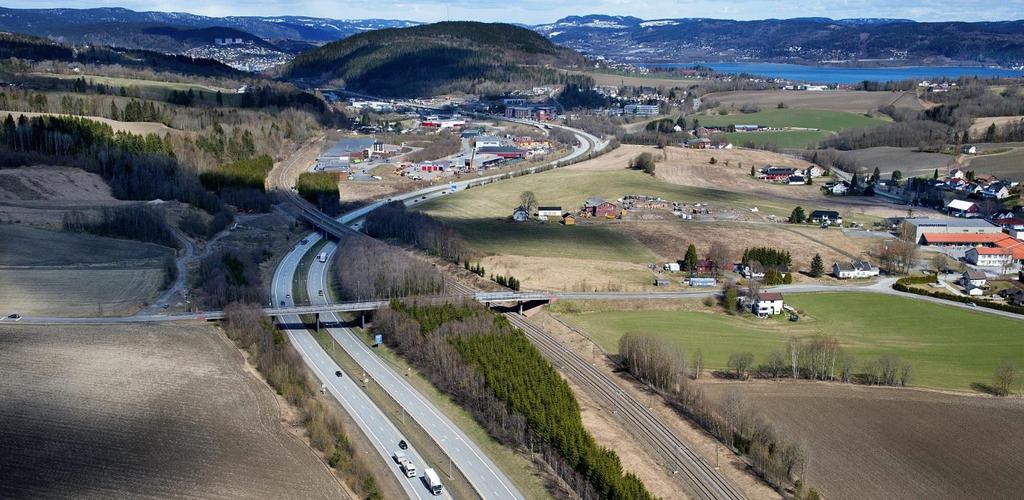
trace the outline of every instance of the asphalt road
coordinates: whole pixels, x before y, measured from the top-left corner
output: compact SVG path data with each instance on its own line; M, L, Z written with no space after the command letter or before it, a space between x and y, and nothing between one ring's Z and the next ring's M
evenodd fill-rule
M403 453L417 466L417 477L407 478L392 458L393 453L398 449L398 442L404 438L401 433L353 380L348 376L337 377L334 373L342 369L328 355L308 330L288 329L287 333L290 341L316 377L326 386L328 391L338 400L368 438L377 452L390 467L399 483L409 498L426 500L434 497L427 488L423 475L427 463L411 444ZM283 301L288 305L294 304L291 294L295 270L309 246L297 246L285 256L275 272L272 285L272 297L276 304ZM287 316L280 319L287 324L299 324L299 316ZM311 235L308 239L311 244L319 240L319 236ZM446 488L443 494L443 498L451 498Z
M444 451L482 497L488 499L522 499L523 497L509 479L469 437L405 380L403 376L386 363L349 328L328 328L328 332L376 383L404 408L406 412ZM325 264L315 260L311 263L306 284L309 296L312 304L329 304L328 295L320 296L319 291L328 289L328 273L333 259L329 258ZM320 250L333 257L336 246L330 241ZM333 323L339 320L333 313L321 315L322 320ZM435 469L444 470L444 464L435 464ZM282 261L282 267L290 264Z

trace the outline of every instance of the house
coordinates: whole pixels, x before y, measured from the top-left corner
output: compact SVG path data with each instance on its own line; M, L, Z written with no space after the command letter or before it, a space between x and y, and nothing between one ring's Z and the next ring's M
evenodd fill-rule
M670 262L672 263L666 263L663 267L665 271L674 272L678 272L681 268L679 263L675 262Z
M561 217L563 213L562 207L558 206L538 206L538 216L546 218L549 217Z
M977 154L977 147L973 145L968 145L964 144L960 149L961 154Z
M768 166L763 168L762 168L760 177L769 181L780 181L787 180L796 174L796 169L788 167L776 167Z
M842 225L842 218L837 211L821 210L814 210L811 214L810 219L813 223L834 225Z
M705 137L696 138L690 139L686 141L686 147L692 149L706 149L710 147L712 142L709 138Z
M523 222L528 220L530 216L529 210L522 206L519 206L513 211L512 218L515 221L519 222Z
M832 269L832 275L838 279L868 278L878 276L880 272L879 268L866 261L851 261L849 262L835 262Z
M574 216L570 213L565 213L562 217L562 221L564 225L575 225L575 216Z
M765 317L782 313L784 305L784 299L782 293L770 292L759 292L751 303L751 312L761 317Z
M835 184L827 188L830 193L834 195L843 195L847 193L849 189L850 185L847 181L843 181Z
M962 285L965 289L986 287L987 282L987 276L984 272L977 270L969 269L963 273L961 280Z
M825 169L817 165L813 165L803 170L803 175L806 177L819 177L825 175Z
M716 266L714 262L710 260L706 259L700 259L697 263L695 267L695 273L702 275L706 275L714 273Z
M988 198L1001 200L1010 197L1009 184L1004 181L995 182L988 185L981 190L981 194L984 198Z
M946 209L949 214L959 217L977 217L980 211L980 207L976 203L965 200L954 199L946 205Z
M949 177L953 179L963 179L966 177L966 173L963 169L955 168L949 172Z
M667 279L661 278L656 278L654 284L656 286L669 286L671 282Z
M1024 290L1020 289L1004 289L1001 294L1005 299L1008 304L1016 306L1024 306Z
M606 201L600 198L591 198L585 201L584 211L594 217L599 217L614 218L617 214L617 205Z
M745 265L742 265L740 272L741 276L747 279L763 279L765 276L765 272L764 268L760 263L755 261Z
M787 184L792 185L802 185L806 184L806 178L802 175L793 175L788 177Z
M1011 264L1013 261L1013 256L1011 250L1004 248L997 248L979 246L968 249L965 255L965 259L969 262L980 267L999 267Z

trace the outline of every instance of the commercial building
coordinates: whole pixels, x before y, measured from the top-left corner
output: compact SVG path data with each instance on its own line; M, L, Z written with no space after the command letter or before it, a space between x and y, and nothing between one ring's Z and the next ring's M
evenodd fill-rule
M657 116L660 112L660 107L656 105L632 104L628 104L623 107L624 114L639 116Z
M1010 249L978 246L968 249L965 255L967 261L979 267L1000 267L1008 265L1013 262L1013 255Z
M984 220L970 218L958 219L906 218L903 223L915 242L922 243L925 235L959 234L963 235L1002 234L1001 228Z
M351 163L360 161L366 159L374 150L376 142L373 138L343 138L338 141L330 148L319 155L316 160L315 170L344 170L348 169Z

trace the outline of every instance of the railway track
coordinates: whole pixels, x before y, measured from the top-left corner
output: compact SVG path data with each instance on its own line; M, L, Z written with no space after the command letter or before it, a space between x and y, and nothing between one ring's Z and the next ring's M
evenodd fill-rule
M694 496L703 499L743 499L743 495L687 443L682 440L642 403L622 389L605 374L594 367L585 359L553 338L541 329L518 314L510 313L508 317L512 324L520 328L548 359L554 363L592 395L602 400L639 440L656 453L675 474L681 474L683 481Z

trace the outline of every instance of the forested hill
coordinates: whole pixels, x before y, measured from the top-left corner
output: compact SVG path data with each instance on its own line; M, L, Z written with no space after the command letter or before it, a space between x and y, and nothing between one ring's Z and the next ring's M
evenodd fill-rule
M469 22L444 22L413 27L378 30L349 37L301 54L283 70L283 77L317 84L344 85L347 89L375 95L400 97L433 95L450 92L487 93L533 84L556 83L559 77L551 66L573 66L582 64L583 58L572 50L557 46L533 31L508 24Z
M134 69L145 69L203 76L236 78L242 76L242 72L214 60L194 58L182 55L173 55L143 50L129 50L100 46L76 47L33 36L15 33L0 33L0 59L16 58L31 61L57 61L69 63L74 62L85 64L115 64Z
M895 65L913 63L941 64L956 63L993 63L1007 65L1024 64L1024 21L976 22L918 22L902 19L850 19L806 18L739 21L735 20L691 18L644 20L626 16L587 15L566 17L553 23L533 27L553 41L588 54L605 56L619 60L640 62L675 61L749 60L806 63L834 61L879 60Z

